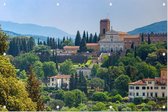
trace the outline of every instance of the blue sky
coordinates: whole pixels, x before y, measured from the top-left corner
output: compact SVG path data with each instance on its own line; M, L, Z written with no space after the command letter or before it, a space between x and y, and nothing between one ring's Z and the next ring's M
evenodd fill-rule
M120 31L129 31L135 28L150 24L159 21L167 19L167 0L0 0L0 20L9 21L20 23L31 23L40 25L45 26L51 26L59 28L68 33L72 34L76 34L76 31L79 30L82 32L86 30L93 33L95 32L99 33L99 23L100 19L106 18L110 18L111 22L111 26L113 26L113 29ZM112 2L112 6L108 5ZM162 3L166 3L165 7ZM58 4L59 2L59 6L57 6Z

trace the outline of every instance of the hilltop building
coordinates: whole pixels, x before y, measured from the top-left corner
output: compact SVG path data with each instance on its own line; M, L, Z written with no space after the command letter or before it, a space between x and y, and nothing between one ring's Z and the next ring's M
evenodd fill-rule
M69 84L71 75L63 75L57 74L59 75L49 77L48 79L49 81L47 85L49 87L61 89L69 89Z
M139 81L129 83L129 94L128 96L130 100L133 100L134 98L141 97L144 99L149 98L155 98L159 97L162 98L160 97L164 98L167 97L167 68L162 68L161 70L160 77L152 78L146 78L142 80L137 80Z
M110 30L110 20L108 19L104 19L100 21L100 39L99 44L100 48L100 52L110 52L123 51L123 50L131 48L131 45L134 44L136 46L140 44L140 36L138 35L133 35L135 36L130 35L125 32L121 32L113 30L112 27Z

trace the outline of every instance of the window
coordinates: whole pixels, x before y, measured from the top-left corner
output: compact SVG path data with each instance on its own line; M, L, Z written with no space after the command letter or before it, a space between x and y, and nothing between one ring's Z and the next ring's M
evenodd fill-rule
M149 80L148 84L152 84L151 80L150 82Z
M54 78L52 78L52 81L54 81Z
M145 90L147 88L143 86L142 89Z
M162 93L162 97L165 97L165 93Z
M132 95L131 91L129 95L131 96Z
M144 91L142 95L145 96L145 95Z
M130 89L134 89L134 87L132 86L130 86Z
M136 89L139 89L138 85L137 87L136 85Z
M158 87L154 87L154 89L158 89Z
M103 32L104 35L106 31L104 27Z
M150 96L153 97L153 93L151 91Z
M150 88L153 89L153 87Z
M166 89L166 87L161 87L161 89Z
M139 96L139 93L137 91L136 96Z
M156 91L155 96L156 98L158 96Z
M149 87L146 88L149 89Z
M149 95L149 93L147 93L147 98Z

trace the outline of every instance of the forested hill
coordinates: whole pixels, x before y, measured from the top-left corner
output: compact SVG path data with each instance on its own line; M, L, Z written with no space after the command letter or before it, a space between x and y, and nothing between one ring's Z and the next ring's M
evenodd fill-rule
M167 21L159 21L161 22L156 22L149 25L134 29L134 30L127 32L130 34L135 35L133 34L146 33L152 33L150 32L158 33L163 33L167 32Z

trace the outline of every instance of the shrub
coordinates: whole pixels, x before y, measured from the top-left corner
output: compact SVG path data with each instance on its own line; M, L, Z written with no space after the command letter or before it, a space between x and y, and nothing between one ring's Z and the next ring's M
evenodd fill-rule
M140 104L144 101L143 100L141 97L137 97L136 99L135 97L133 102L136 104Z
M95 101L107 101L108 100L108 96L103 92L95 92L93 95L92 99Z
M116 95L112 97L112 102L116 102L117 101L121 102L122 100L122 96L119 94Z

